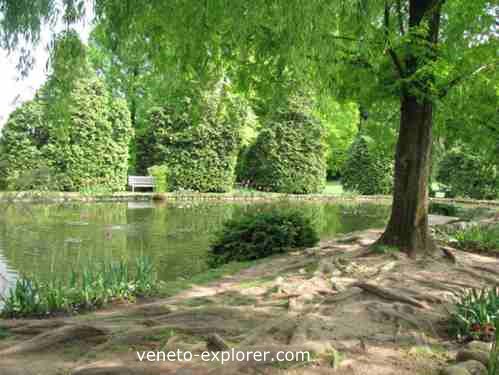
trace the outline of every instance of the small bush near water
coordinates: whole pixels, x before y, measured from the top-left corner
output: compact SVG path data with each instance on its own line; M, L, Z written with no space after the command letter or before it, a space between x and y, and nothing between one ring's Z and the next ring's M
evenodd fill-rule
M499 316L499 288L495 287L478 290L475 289L464 293L460 296L455 305L455 311L451 314L450 327L451 334L457 338L463 340L476 340L491 341L494 339L495 329Z
M137 296L143 296L153 294L157 289L158 283L152 262L147 258L141 257L137 259L133 272L128 262L124 261L103 264L99 267L89 266L78 272L72 271L68 280L59 278L45 282L31 277L20 277L11 291L3 300L3 307L1 311L1 316L9 318L16 318L32 316L41 317L48 316L58 313L73 313L83 310L93 309L115 300L133 301Z
M495 253L499 255L499 225L481 226L477 225L463 230L457 231L453 234L453 236L457 242L457 247L466 250L489 252Z
M466 341L480 340L492 343L489 354L487 370L487 375L497 375L499 368L499 336L497 333L499 330L499 287L481 289L480 291L475 289L462 294L455 304L455 311L451 314L450 327L451 334L459 340Z
M233 261L240 261L253 260L288 251L289 249L311 247L319 242L319 237L311 219L305 216L301 212L294 210L273 210L269 211L253 211L243 217L230 220L224 224L223 228L212 245L209 264L214 267Z

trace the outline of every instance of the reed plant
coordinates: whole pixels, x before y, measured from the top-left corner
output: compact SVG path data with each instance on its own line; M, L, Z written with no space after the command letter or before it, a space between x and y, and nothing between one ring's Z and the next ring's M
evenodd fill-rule
M146 257L138 257L133 265L124 260L117 262L110 262L95 266L87 265L77 271L73 270L68 277L64 278L57 276L53 279L46 281L42 281L35 277L20 276L7 296L2 299L3 305L0 313L3 317L14 318L35 316L40 317L63 313L73 313L97 308L114 301L134 301L137 297L152 295L158 291L159 282L152 261Z
M453 235L457 241L457 247L465 250L469 250L493 253L499 253L499 225L479 226L478 225L464 230L456 231Z

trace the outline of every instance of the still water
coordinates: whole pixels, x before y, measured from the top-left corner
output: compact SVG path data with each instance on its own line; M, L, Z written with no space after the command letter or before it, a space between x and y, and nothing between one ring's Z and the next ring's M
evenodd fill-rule
M150 256L156 265L160 278L166 281L189 277L207 269L205 261L210 242L224 221L253 209L263 210L293 206L299 208L313 219L323 240L339 234L375 227L381 227L387 220L389 207L384 205L366 204L348 204L344 205L322 202L284 202L268 204L220 203L195 202L158 204L139 202L124 203L42 204L0 204L0 295L8 288L19 274L35 275L43 279L55 274L65 275L82 265L95 264L108 260L131 259L139 255Z

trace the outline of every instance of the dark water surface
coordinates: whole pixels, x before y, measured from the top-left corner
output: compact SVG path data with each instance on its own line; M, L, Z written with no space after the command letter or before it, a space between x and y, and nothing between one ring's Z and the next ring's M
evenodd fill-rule
M284 202L268 204L218 203L194 202L160 204L131 202L126 203L38 204L0 204L0 294L13 282L18 274L35 275L43 279L55 274L68 274L70 270L81 266L110 260L131 259L139 255L146 255L152 258L157 267L160 278L166 281L181 277L186 278L206 270L205 258L213 235L225 220L238 215L243 215L248 209L268 209L272 207L298 207L313 218L324 240L339 234L375 227L381 227L387 220L389 207L384 205L366 204L350 204L342 205L324 202Z

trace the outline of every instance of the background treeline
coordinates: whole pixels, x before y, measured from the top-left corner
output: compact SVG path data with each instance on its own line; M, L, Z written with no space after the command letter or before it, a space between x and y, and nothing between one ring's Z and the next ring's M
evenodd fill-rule
M339 96L319 92L285 69L276 70L275 81L259 81L256 74L241 78L234 75L229 65L223 70L208 67L201 73L166 64L160 70L141 49L136 47L133 37L122 44L105 34L105 25L97 23L88 46L84 46L73 32L61 33L51 57L51 69L47 82L32 101L25 103L10 116L0 139L0 188L13 190L42 189L77 191L114 191L126 189L126 174L153 174L158 181L157 190L175 191L226 192L237 186L265 191L303 194L324 192L327 180L340 180L344 189L361 194L389 194L393 186L393 160L398 124L398 103L387 97L373 97L369 103L344 100ZM486 125L499 119L492 103L497 103L498 87L493 81L479 81L460 92L452 94L436 116L431 187L452 196L492 199L499 197L499 137L494 126L489 126L489 132L474 132L477 123ZM165 48L165 56L175 53Z

